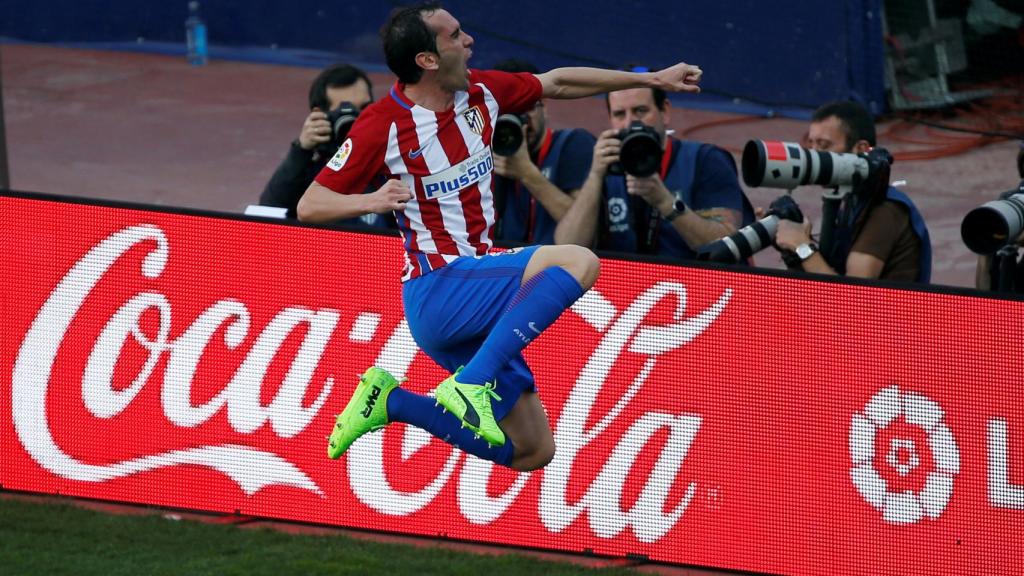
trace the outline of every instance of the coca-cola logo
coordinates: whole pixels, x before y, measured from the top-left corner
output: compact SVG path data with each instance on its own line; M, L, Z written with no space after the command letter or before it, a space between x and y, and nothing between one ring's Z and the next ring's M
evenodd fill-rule
M656 542L680 520L698 490L696 481L688 482L682 499L670 510L664 511L669 493L703 421L698 414L657 412L639 414L620 439L581 499L571 502L566 499L578 454L624 415L625 408L640 393L660 357L682 347L704 333L725 308L733 293L727 289L708 309L687 317L685 285L662 281L644 292L622 312L593 288L571 308L603 336L577 378L553 430L557 449L554 460L543 469L537 513L546 529L557 534L572 524L585 512L591 531L601 538L613 538L629 527L640 542ZM386 433L362 437L347 452L350 486L359 501L382 514L408 516L426 507L454 475L462 453L453 450L433 480L419 492L403 492L392 487L382 449ZM458 510L473 524L487 524L499 518L514 503L529 477L523 473L500 495L490 496L486 489L494 464L468 456L458 479ZM646 360L633 378L626 393L599 419L592 412L598 395L622 351L645 355ZM649 438L665 429L670 435L634 505L625 511L619 507L628 474ZM404 321L383 348L376 363L398 376L405 374L417 350ZM430 436L421 430L405 426L401 445L404 458L429 443ZM674 322L668 325L644 325L653 308L666 299L675 301ZM584 423L597 420L589 428Z
M165 417L181 428L195 427L225 408L231 425L239 433L251 432L268 421L280 436L294 436L314 418L334 385L328 380L311 407L300 406L312 370L290 372L272 403L266 407L259 405L259 371L269 363L277 346L300 321L309 323L309 333L298 355L308 362L295 361L295 366L315 366L338 317L330 311L285 309L258 337L230 383L214 398L199 407L191 405L189 391L199 358L219 325L226 324L225 345L236 348L249 333L250 317L244 304L231 300L218 301L201 314L185 332L172 341L168 332L172 305L162 293L140 292L124 303L106 324L89 355L82 381L82 400L96 418L113 419L132 402L152 374L162 355L168 354L161 395ZM61 448L49 427L46 399L55 359L71 323L88 296L109 268L132 247L148 240L157 246L142 260L142 275L152 279L162 274L170 254L166 236L158 227L141 225L127 228L106 238L86 253L57 284L35 317L19 349L12 376L12 407L14 428L25 450L41 467L61 477L84 482L102 482L150 470L185 464L204 466L225 474L249 496L268 486L278 484L324 494L307 475L280 455L241 444L208 445L147 455L104 465L91 464L75 459ZM116 391L111 381L119 350L129 336L149 350L147 362L128 388ZM156 339L149 339L139 327L139 318L149 309L158 310L160 321Z
M36 314L20 346L12 376L13 422L19 440L34 462L59 477L82 482L103 482L143 472L186 464L203 466L229 477L247 496L273 485L293 487L326 497L324 490L284 454L246 444L247 436L266 426L279 438L294 438L315 420L335 386L332 377L316 383L312 377L340 320L337 310L291 306L280 310L255 337L247 304L235 299L220 299L207 306L180 334L171 335L172 303L164 293L143 290L128 297L104 324L90 350L81 379L82 402L92 417L111 420L124 412L147 384L160 386L161 412L176 429L193 429L223 413L238 440L165 451L98 465L72 456L49 425L46 400L56 357L73 321L100 280L132 247L153 245L139 266L143 277L156 280L168 264L171 249L165 233L157 226L139 225L116 232L95 245L63 275ZM541 474L537 513L545 529L558 534L584 516L593 534L610 539L629 529L641 543L658 541L680 521L698 490L695 478L676 488L678 475L702 425L702 416L683 409L640 412L631 403L642 392L659 361L701 336L724 311L733 293L727 288L705 309L688 315L686 286L666 280L652 285L621 309L596 290L589 291L571 309L595 331L598 342L574 382L553 429L558 453ZM450 480L458 481L457 507L470 524L487 524L499 518L516 502L530 476L522 473L500 494L489 493L487 486L495 465L451 449L435 476L414 492L395 488L382 446L385 438L399 432L404 459L432 441L424 431L404 426L359 439L347 453L348 486L359 501L377 512L404 517L428 506ZM229 350L252 340L243 360L224 387L210 399L195 404L190 393L203 352L218 335ZM400 378L406 374L419 351L403 319L385 339L374 363ZM286 338L302 324L307 329L286 377L269 403L260 402L260 384L270 362ZM627 480L642 449L659 433L667 436L635 500L627 508L620 505ZM643 359L638 370L630 376L624 393L603 413L597 413L598 397L624 352ZM589 445L600 442L612 449L579 497L570 498L570 485L579 486L577 459ZM145 362L127 387L115 387L112 382L118 356L129 340L144 347ZM380 316L365 312L356 318L349 340L365 342L376 340ZM654 322L652 310L671 306L671 322ZM143 330L139 323L144 314L157 315L156 330ZM606 433L615 425L626 431L615 440ZM682 497L669 506L672 488L682 489ZM303 404L310 391L314 400Z

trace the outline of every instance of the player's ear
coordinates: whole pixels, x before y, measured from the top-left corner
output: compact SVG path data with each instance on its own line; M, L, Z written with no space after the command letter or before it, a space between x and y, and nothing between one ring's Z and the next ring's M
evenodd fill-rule
M437 70L439 67L439 57L437 53L423 51L417 54L415 60L418 66L425 70Z

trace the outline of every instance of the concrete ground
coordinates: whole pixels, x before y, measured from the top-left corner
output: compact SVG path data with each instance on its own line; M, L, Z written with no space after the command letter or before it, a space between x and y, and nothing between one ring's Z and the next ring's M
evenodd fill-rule
M0 49L11 183L13 189L234 212L254 203L306 116L306 92L316 69L213 60L207 67L193 68L177 57L124 52L78 50L41 45L3 44ZM923 161L899 161L901 152L919 150L921 146L880 139L897 154L892 178L907 180L907 189L926 217L934 248L934 283L972 287L975 258L961 242L959 228L964 213L1017 184L1014 162L1018 147L1014 141L1002 141L945 158ZM799 140L807 125L799 120L744 118L715 112L673 109L672 126L687 137L722 145L738 154L748 138ZM591 98L579 101L548 103L549 121L555 127L583 126L596 134L607 125L603 99ZM820 212L820 188L798 188L796 197L812 217ZM782 191L764 188L747 191L754 205L765 206ZM909 135L926 142L948 140L961 135L915 129ZM393 80L388 74L372 74L376 97L384 97ZM759 266L781 267L772 249L757 256ZM895 131L891 123L879 125L880 135Z

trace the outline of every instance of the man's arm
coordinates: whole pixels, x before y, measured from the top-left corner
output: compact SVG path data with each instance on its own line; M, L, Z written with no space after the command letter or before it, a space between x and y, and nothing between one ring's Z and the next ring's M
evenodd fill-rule
M594 246L597 232L598 218L605 177L609 165L618 159L621 143L617 138L618 130L609 129L601 133L595 144L589 174L578 192L573 196L571 204L562 218L558 221L554 235L554 244L575 244L588 247Z
M572 203L571 193L564 192L546 178L530 158L524 138L524 142L513 156L494 155L494 169L498 175L515 180L521 183L542 206L552 218L558 221L562 218Z
M798 245L811 242L810 232L812 224L806 218L803 223L798 223L787 220L780 220L776 235L776 244L780 250L789 251L795 251ZM847 257L846 266L846 276L869 279L879 278L885 266L885 261L873 255L857 251L851 251ZM807 272L828 275L838 275L838 272L831 267L820 252L816 252L801 263L802 269Z
M736 210L720 207L697 211L689 209L673 219L671 224L691 249L695 249L699 247L735 232L741 221L741 214ZM660 177L656 175L642 178L627 175L627 191L631 194L640 196L663 217L667 217L674 212L676 196L666 188Z
M574 244L586 247L594 246L597 232L598 214L602 197L603 175L597 175L592 171L583 185L571 200L571 203L562 218L558 220L554 235L554 244Z
M634 88L660 88L668 92L700 92L698 85L702 75L701 68L681 62L671 67L657 72L638 73L581 67L558 68L536 76L542 84L543 98L574 99L619 90Z
M409 188L403 181L391 179L387 181L381 188L371 193L363 194L343 194L335 192L314 181L309 187L298 203L297 212L300 221L314 223L328 223L361 216L370 213L385 213L391 211L403 210L408 200L413 198Z
M288 217L295 218L296 205L314 176L312 162L313 152L303 149L296 141L291 144L287 155L271 177L260 196L259 203L264 206L274 206L288 208Z
M528 171L521 180L522 184L554 220L560 221L564 216L573 202L572 194L576 191L563 191L544 177L537 167L533 165L533 170Z

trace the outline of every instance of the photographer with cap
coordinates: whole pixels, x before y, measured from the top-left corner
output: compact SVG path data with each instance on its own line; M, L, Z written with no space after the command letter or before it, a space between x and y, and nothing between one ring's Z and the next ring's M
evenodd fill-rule
M908 196L884 182L872 182L870 178L855 188L842 202L835 225L835 240L831 254L822 254L811 236L811 222L805 218L803 224L780 219L775 243L788 267L814 273L928 283L931 271L931 247L928 232L922 216ZM821 106L813 114L805 146L814 150L841 153L866 154L876 143L874 119L862 106L852 102L833 102Z
M495 239L534 244L553 244L556 224L565 214L589 172L595 138L584 129L567 129L553 130L548 126L543 99L539 100L533 108L520 116L524 138L514 154L506 156L496 152L494 159L494 170L500 176L492 181L497 215ZM515 59L508 59L495 65L494 69L506 72L540 74L539 70L531 63Z
M305 119L297 139L292 142L285 158L272 175L260 197L260 205L282 207L287 209L286 217L295 219L297 203L317 175L339 147L329 116L329 112L341 110L343 106L351 106L355 115L373 101L371 81L364 71L350 64L338 63L325 68L316 76L309 89L309 104L310 112ZM370 219L353 219L344 223L393 226L386 218L375 214Z
M576 244L623 252L664 255L682 259L695 259L696 248L729 234L753 220L753 211L739 184L735 162L730 153L713 145L679 140L669 135L667 130L672 109L664 91L653 87L610 92L606 100L611 127L600 135L595 145L589 175L555 232L556 244ZM634 175L620 156L625 138L645 139L648 132L656 144L649 162L651 174L643 176Z

